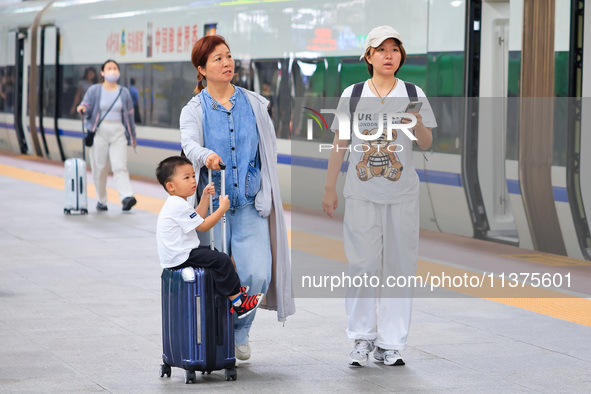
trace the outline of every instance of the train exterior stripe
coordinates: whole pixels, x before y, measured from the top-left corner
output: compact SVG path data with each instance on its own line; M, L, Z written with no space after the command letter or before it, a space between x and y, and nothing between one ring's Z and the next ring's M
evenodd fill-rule
M456 173L448 172L433 170L423 170L417 169L420 181L451 186L464 187L461 179L461 175Z
M568 197L566 188L564 187L553 186L553 194L555 202L563 202L568 203ZM521 192L518 180L507 179L507 185L509 194L516 194L520 196Z
M463 187L461 175L457 173L433 170L426 170L416 169L417 173L421 182L435 184L459 187ZM279 164L326 170L329 161L326 159L284 154L279 153L277 159ZM181 144L176 142L162 141L138 138L137 141L139 146L176 151L181 151ZM553 186L553 193L555 202L561 202L568 203L568 197L566 187ZM517 180L507 179L507 187L510 194L520 195L521 191ZM60 135L68 137L81 138L83 133L76 131L60 129ZM7 123L0 123L0 128L14 129L14 125ZM55 135L54 129L46 128L45 130L46 134ZM347 171L348 165L348 161L342 165L341 171Z

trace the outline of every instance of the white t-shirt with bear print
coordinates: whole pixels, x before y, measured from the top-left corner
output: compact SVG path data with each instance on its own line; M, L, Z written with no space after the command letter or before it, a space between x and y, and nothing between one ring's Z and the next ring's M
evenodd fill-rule
M383 101L371 92L367 80L364 84L360 99L355 110L355 121L359 127L359 132L363 134L376 134L378 127L378 119L382 119L384 125L382 135L379 139L371 141L362 140L351 129L351 139L348 169L343 193L345 198L361 199L381 204L391 204L418 199L419 179L413 163L412 141L401 129L397 129L392 134L392 141L386 138L385 113L403 113L409 102L408 96L404 81L398 79L397 85ZM431 128L438 127L431 107L422 89L416 86L418 100L423 103L420 112L424 126ZM349 103L354 84L344 90L336 110L349 114ZM334 131L339 129L339 123L335 116L331 129ZM393 123L400 123L400 118L394 118Z

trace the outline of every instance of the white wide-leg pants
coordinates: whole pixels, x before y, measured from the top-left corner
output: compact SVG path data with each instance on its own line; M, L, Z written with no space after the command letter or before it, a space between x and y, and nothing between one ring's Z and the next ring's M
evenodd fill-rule
M403 276L407 277L416 275L419 233L419 199L396 204L377 204L364 200L346 199L344 222L344 246L349 265L349 273L351 277L358 275L376 276L380 278L379 287L351 287L346 297L346 308L348 319L347 337L351 339L362 339L373 341L375 345L385 349L403 350L406 345L411 318L412 306L412 288L396 289L387 286L388 276L396 277Z
M93 179L97 194L98 201L103 205L107 205L107 191L106 186L109 167L109 161L120 200L133 195L129 175L127 168L127 141L123 124L121 122L107 121L103 121L96 132L93 145L90 150L89 155Z

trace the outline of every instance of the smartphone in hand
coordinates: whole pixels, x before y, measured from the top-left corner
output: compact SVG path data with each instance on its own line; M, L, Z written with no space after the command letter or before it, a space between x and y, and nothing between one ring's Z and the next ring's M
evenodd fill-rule
M420 101L411 101L407 106L404 112L406 113L415 112L419 112L421 108L423 103Z

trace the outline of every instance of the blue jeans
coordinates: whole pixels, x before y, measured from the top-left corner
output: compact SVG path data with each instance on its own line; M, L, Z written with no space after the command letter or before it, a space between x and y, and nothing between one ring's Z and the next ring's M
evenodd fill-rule
M230 210L226 212L227 234L227 251L234 259L238 275L242 286L250 286L248 294L252 295L260 293L266 293L271 279L271 267L272 263L268 219L260 217L253 204L249 204L235 210ZM235 345L241 345L248 344L249 332L256 313L252 313L241 320L235 319ZM215 248L221 251L222 247L221 221L215 226L214 233Z

